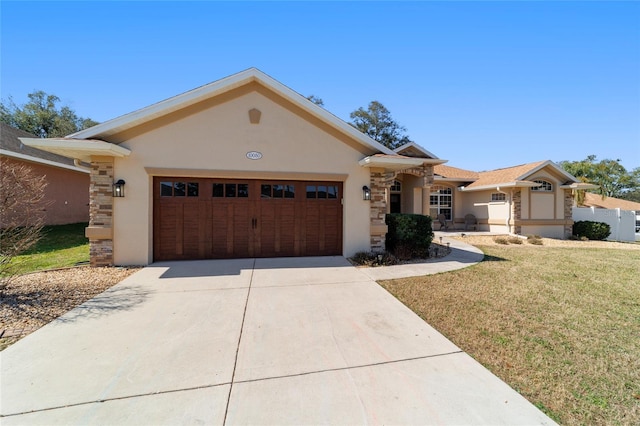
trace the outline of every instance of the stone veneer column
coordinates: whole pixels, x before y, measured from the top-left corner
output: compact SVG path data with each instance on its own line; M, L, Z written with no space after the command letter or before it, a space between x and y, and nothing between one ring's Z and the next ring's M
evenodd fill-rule
M574 201L573 197L572 190L568 189L564 189L564 217L565 221L564 230L564 237L567 238L571 237L573 233L573 205Z
M385 218L387 211L387 202L386 198L387 180L384 169L370 168L370 187L371 191L370 212L370 240L371 250L375 252L381 252L385 250L385 246L386 234L388 229L385 222Z
M90 181L90 221L89 226L86 231L86 235L89 239L90 245L90 262L91 266L113 266L113 231L112 227L113 223L113 204L112 189L114 174L113 158L109 157L93 157L91 162Z
M423 167L424 171L422 193L422 214L430 217L430 201L431 187L434 182L434 178L433 165L425 165Z
M513 193L512 197L511 212L511 221L514 222L513 231L514 234L521 234L522 230L520 225L515 225L515 222L519 222L522 218L521 213L521 201L522 195L521 190L518 190Z

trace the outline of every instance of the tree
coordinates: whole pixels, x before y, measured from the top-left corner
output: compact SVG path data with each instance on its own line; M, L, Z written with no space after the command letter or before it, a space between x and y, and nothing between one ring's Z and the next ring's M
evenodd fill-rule
M312 94L312 95L307 96L307 99L317 105L321 107L324 107L324 103L322 99Z
M407 129L393 120L388 109L378 101L371 101L366 110L361 107L349 115L353 122L349 123L373 139L391 149L394 149L411 141L405 133Z
M0 294L15 273L11 260L17 255L30 248L39 240L44 222L45 209L44 192L47 184L44 175L38 175L26 164L2 158L0 164Z
M606 159L598 161L595 155L589 155L586 159L579 161L563 161L558 164L569 173L583 181L587 181L594 184L599 185L599 189L593 191L601 194L604 197L609 197L624 198L629 194L640 189L640 168L636 168L632 172L628 172L620 163L620 159L616 160Z
M60 100L57 96L40 91L28 94L29 102L21 106L17 105L10 96L8 104L0 103L0 120L11 126L44 138L51 137L62 137L98 124L93 119L80 117L68 106L58 106Z

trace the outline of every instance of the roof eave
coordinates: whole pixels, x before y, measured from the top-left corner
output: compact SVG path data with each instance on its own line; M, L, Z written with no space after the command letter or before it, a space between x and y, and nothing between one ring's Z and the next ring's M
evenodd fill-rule
M53 138L49 139L35 138L19 138L24 145L50 152L69 158L71 158L86 162L91 162L91 156L127 157L131 152L129 149L103 141L97 140L76 140L65 138Z
M427 156L434 159L438 159L440 157L438 157L415 142L409 142L393 150L395 153L399 153L400 151L409 147L413 147Z
M390 170L399 170L426 165L434 165L446 163L448 160L434 159L429 159L413 157L401 157L395 156L391 157L377 156L368 156L359 161L359 165L368 168L382 168Z
M505 182L501 183L466 187L460 190L467 192L487 190L495 189L497 190L505 188L516 188L537 187L542 185L535 182L518 180L518 181Z
M146 107L73 134L67 138L82 139L105 137L138 125L150 120L224 93L236 88L252 82L257 82L336 128L374 152L381 152L387 154L395 154L392 150L386 147L307 99L303 96L254 67L159 102L150 106Z
M579 182L575 182L570 184L564 185L560 185L559 188L564 189L585 190L598 189L599 187L598 185L587 183Z
M70 170L85 173L89 173L89 169L85 167L81 166L75 166L32 156L14 152L8 150L0 149L0 156L4 156L12 158L19 160L50 166L62 169Z
M518 177L517 180L524 180L545 167L550 166L556 170L559 174L563 175L566 179L575 182L579 181L575 177L563 169L558 165L551 160L547 160L542 163L534 168L528 171L524 174Z

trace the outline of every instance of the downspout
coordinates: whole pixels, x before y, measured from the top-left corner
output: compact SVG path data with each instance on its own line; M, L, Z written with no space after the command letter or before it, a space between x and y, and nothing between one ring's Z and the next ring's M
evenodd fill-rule
M512 189L510 194L506 192L501 190L499 186L495 188L499 194L500 193L505 194L505 195L507 199L508 213L506 221L506 225L508 230L508 233L511 234L511 227L510 225L512 207L511 209L511 203L513 191Z

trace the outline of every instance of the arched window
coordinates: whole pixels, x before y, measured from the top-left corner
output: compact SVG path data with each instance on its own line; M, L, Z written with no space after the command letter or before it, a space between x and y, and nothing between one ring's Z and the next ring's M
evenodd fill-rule
M545 180L534 180L535 183L541 184L540 186L531 188L532 191L543 192L552 192L553 190L553 184Z
M452 205L453 197L451 188L437 185L431 188L430 201L430 216L435 219L440 214L444 214L447 220L452 220Z
M401 182L397 180L396 179L392 185L391 184L390 191L397 192L401 192Z

